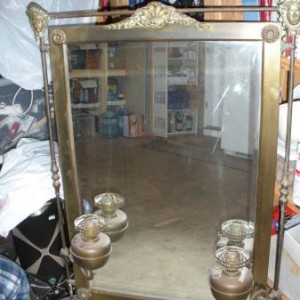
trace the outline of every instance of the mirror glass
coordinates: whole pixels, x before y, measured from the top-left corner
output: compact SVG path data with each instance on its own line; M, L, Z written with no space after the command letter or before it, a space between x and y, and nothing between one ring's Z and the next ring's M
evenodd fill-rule
M260 105L261 97L262 43L253 41L177 41L144 42L70 43L68 51L69 86L76 160L82 209L87 212L95 210L94 196L107 192L120 193L126 201L122 208L128 216L129 226L122 239L113 243L113 250L106 265L95 271L95 278L90 282L93 289L119 294L164 299L213 299L208 285L208 275L214 263L214 249L227 241L220 234L220 224L229 219L241 219L255 223L256 187L258 165ZM243 244L248 250L252 250L252 239Z

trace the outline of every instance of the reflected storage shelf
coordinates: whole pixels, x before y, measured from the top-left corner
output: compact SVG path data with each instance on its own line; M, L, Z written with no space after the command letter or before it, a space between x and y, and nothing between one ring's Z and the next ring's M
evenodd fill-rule
M70 72L70 76L72 95L72 109L89 110L94 114L93 110L97 109L98 114L107 111L107 106L114 105L125 105L125 101L109 101L108 96L110 87L109 82L110 78L121 78L127 76L127 73L125 69L125 60L124 55L118 53L121 51L119 45L103 43L99 44L91 44L85 45L85 49L77 48L71 50L70 58L71 62ZM79 85L83 85L85 81L91 81L93 79L96 83L93 87L97 90L95 99L92 97L87 96L75 99L74 94L74 88L72 88L72 82L77 81Z
M198 54L197 47L197 43L193 41L193 42L184 43L180 42L169 42L167 45L167 49L168 79L168 85L197 85L198 77L198 62L197 58Z
M192 108L188 108L186 109L168 110L168 134L169 136L173 135L188 134L193 134L197 135L197 134L198 113L197 109Z
M102 77L106 78L108 76L126 76L126 70L116 69L110 69L105 70L99 69L100 70L90 69L75 69L70 72L70 78L76 78L80 79L85 78L100 78Z
M196 108L190 107L190 97L188 87L194 85L198 85L198 43L194 41L183 42L179 41L177 42L162 42L153 44L153 72L154 76L153 81L154 109L154 133L156 136L167 137L171 135L186 134L197 134L198 120L198 112Z
M75 104L71 104L71 107L74 109L96 109L100 106L99 105L98 103L79 103Z

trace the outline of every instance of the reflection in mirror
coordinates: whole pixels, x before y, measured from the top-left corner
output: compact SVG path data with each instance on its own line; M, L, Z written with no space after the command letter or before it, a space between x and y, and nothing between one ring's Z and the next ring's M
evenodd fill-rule
M228 244L228 237L220 232L221 224L230 219L255 222L255 205L256 193L261 73L262 65L261 60L262 44L257 42L234 42L175 41L171 42L128 42L89 44L72 44L69 49L70 94L76 156L82 206L86 212L97 210L94 200L96 196L103 193L117 193L126 199L123 208L128 217L129 226L122 238L114 242L108 263L96 272L91 284L93 289L121 294L166 299L213 299L209 288L208 275L215 260L214 255L216 248ZM252 250L252 234L241 243L248 250Z

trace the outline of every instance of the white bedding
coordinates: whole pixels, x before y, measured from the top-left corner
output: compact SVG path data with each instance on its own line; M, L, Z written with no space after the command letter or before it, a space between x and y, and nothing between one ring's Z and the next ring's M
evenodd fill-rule
M51 163L49 145L49 141L42 141L30 138L23 138L18 143L16 148L9 151L2 156L3 164L0 174L0 235L6 237L11 229L12 229L24 220L30 215L40 209L46 202L55 197L54 187L53 189L50 167L51 169ZM55 143L55 151L58 163L58 155L57 146ZM63 191L61 186L60 193L63 199Z

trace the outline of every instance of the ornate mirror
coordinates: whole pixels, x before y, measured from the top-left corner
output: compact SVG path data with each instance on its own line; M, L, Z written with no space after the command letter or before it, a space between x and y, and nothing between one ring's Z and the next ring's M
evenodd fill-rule
M112 240L112 248L107 264L93 271L94 277L88 281L94 298L109 299L123 297L165 299L213 299L209 288L208 276L215 261L215 250L230 240L226 232L227 225L245 222L253 232L243 240L243 245L251 254L251 269L256 287L266 287L276 153L279 92L280 49L281 31L279 23L233 22L199 22L192 18L158 2L151 2L147 7L139 9L121 22L109 25L88 25L52 26L48 27L61 171L69 236L75 235L74 221L81 215L99 210L99 199L111 196L120 198L128 220L122 239ZM78 288L87 286L87 281L78 269L75 273Z

